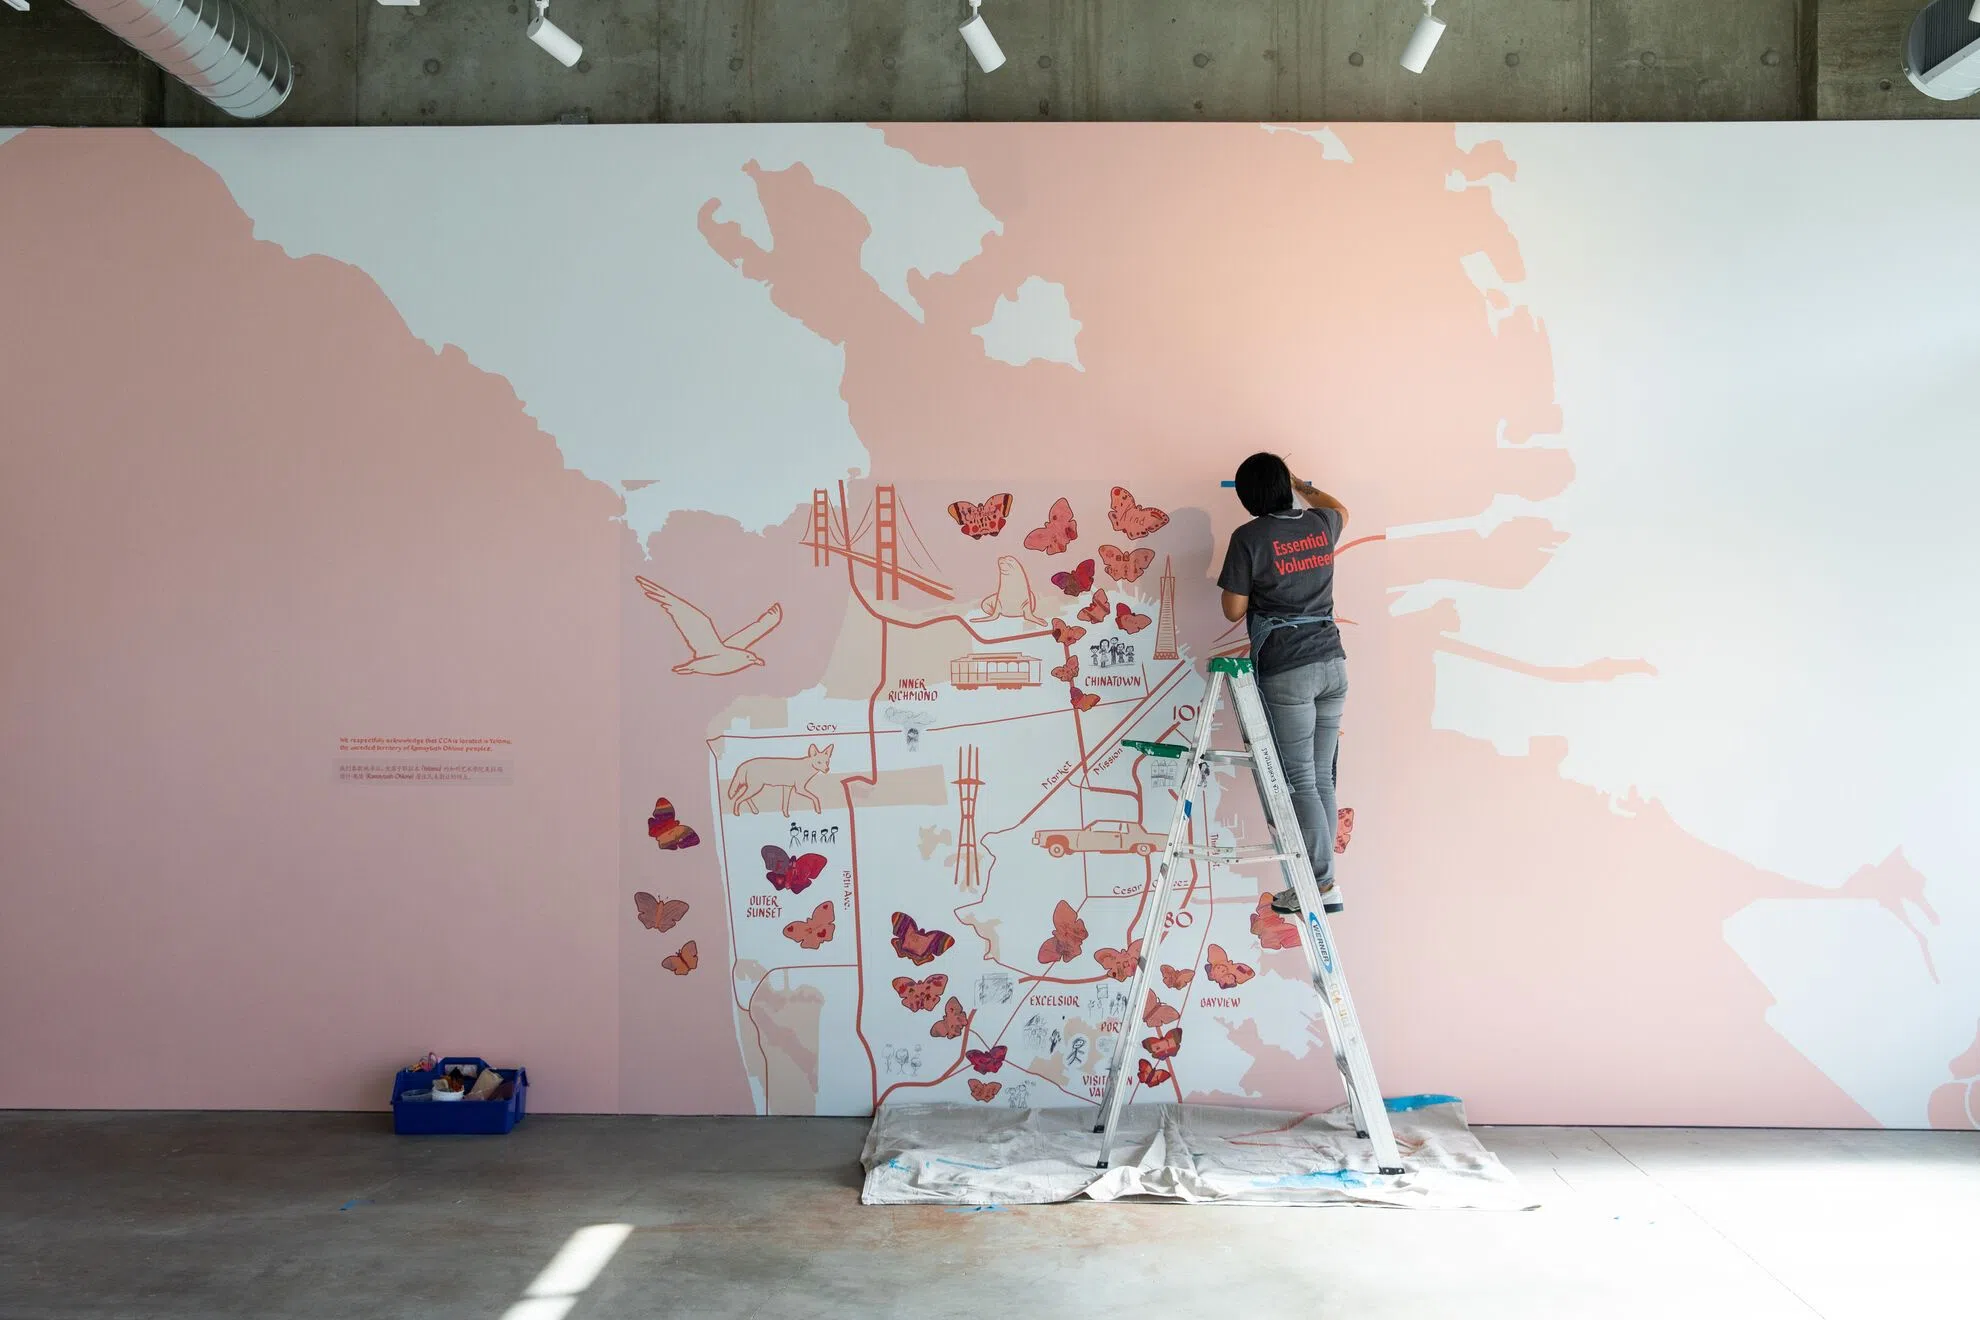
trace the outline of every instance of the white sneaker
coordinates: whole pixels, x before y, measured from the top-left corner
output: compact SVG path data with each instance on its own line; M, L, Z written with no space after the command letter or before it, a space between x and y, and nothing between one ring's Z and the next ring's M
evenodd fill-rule
M1288 915L1301 915L1301 910L1295 889L1288 888L1273 895L1271 899L1272 911ZM1340 897L1337 886L1330 882L1321 891L1324 911L1331 915L1344 911L1344 903Z

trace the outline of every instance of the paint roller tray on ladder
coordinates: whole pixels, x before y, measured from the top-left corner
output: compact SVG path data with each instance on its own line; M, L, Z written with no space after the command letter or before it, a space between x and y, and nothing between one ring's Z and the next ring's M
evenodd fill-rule
M466 1056L442 1058L434 1070L400 1070L396 1075L392 1096L394 1131L399 1134L507 1134L525 1117L528 1081L526 1068L492 1069L506 1082L513 1083L512 1094L506 1099L435 1101L427 1097L433 1079L454 1065L474 1065L479 1072L491 1070L485 1060Z

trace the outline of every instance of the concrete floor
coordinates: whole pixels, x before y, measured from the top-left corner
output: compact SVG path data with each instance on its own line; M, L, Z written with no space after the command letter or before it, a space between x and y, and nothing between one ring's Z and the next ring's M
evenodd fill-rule
M567 1313L576 1320L637 1316L776 1317L1202 1315L1333 1317L1687 1317L1920 1317L1980 1311L1971 1255L1980 1218L1980 1133L1482 1129L1479 1134L1547 1204L1529 1213L1073 1205L969 1211L859 1206L860 1119L530 1118L509 1138L394 1138L383 1115L18 1114L0 1115L0 1317L551 1317L566 1313L556 1297L526 1302L526 1290L577 1229L619 1222L635 1228Z

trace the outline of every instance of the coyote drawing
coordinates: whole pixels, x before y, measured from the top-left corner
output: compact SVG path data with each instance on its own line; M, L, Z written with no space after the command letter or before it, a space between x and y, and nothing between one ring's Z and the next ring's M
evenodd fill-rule
M781 813L789 816L792 794L808 799L815 812L822 813L822 802L807 786L814 777L828 771L834 743L821 748L809 744L805 755L797 757L760 757L747 760L738 766L729 784L726 796L733 815L740 815L745 804L752 814L757 814L756 798L767 790L781 789Z

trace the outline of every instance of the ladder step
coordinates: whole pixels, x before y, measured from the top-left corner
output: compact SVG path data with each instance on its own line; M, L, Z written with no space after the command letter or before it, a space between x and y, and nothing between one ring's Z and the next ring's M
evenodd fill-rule
M1206 758L1214 761L1233 762L1249 762L1253 760L1253 754L1248 750L1235 750L1209 749L1206 753Z
M1294 854L1267 848L1244 848L1213 846L1182 847L1178 851L1179 855L1191 859L1237 865L1294 860Z
M1123 739L1121 744L1149 755L1165 759L1180 759L1186 755L1190 749L1183 745L1128 739Z

